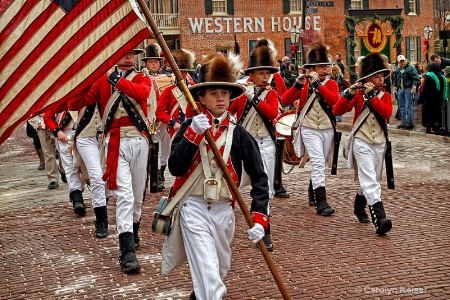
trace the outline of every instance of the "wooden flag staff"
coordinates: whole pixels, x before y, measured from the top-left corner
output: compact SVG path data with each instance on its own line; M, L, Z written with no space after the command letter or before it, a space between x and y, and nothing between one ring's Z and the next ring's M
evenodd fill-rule
M144 0L137 0L138 3L152 31L163 51L174 74L178 84L191 108L195 115L197 115L201 113L196 104L170 51L150 12L145 4ZM204 133L206 139L211 148L214 155L232 192L235 197L250 228L254 226L253 220L241 195L229 172L225 162L222 157L208 129ZM269 253L266 248L263 241L259 240L258 246L271 272L284 299L291 299Z

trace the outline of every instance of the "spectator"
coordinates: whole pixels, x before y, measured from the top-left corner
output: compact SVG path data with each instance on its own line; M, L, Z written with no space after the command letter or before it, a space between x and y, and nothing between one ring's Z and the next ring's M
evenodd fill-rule
M335 57L336 63L339 67L343 76L344 76L345 72L345 66L342 60L341 55L342 54L336 54Z
M428 71L418 102L419 104L423 104L422 113L422 124L426 129L426 133L431 133L438 134L439 130L442 126L442 107L447 96L447 87L445 78L440 71L440 66L438 62L432 62L427 67Z
M414 66L416 69L419 75L422 75L424 73L423 66L421 63L417 62Z
M450 66L450 59L443 57L441 57L437 54L435 53L430 56L431 63L432 62L437 62L440 66L440 72L448 66Z
M393 92L394 96L397 95L398 103L398 109L400 110L401 124L396 127L402 129L407 129L409 130L414 128L413 104L414 94L416 94L417 87L419 80L419 76L416 69L409 63L403 55L399 55L397 58L398 66L394 73L392 77Z

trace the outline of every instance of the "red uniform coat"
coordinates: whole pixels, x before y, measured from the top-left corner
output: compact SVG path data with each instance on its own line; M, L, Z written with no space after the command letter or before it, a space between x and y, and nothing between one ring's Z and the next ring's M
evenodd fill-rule
M353 121L353 125L361 112L364 104L363 92L359 89L352 99L348 100L342 95L336 104L333 109L333 115L342 115L347 112L350 112L355 106L355 111ZM392 96L383 89L384 93L385 92L381 99L377 96L376 96L369 101L373 109L385 119L388 119L392 114Z
M87 93L69 101L68 106L70 110L77 110L96 102L100 102L101 111L103 116L105 116L104 111L106 105L112 94L112 85L107 80L107 75L105 74L93 84ZM125 93L129 97L135 100L141 107L146 117L148 113L147 99L149 96L151 88L151 84L150 77L144 75L139 72L132 80L132 81L121 78L115 86L119 90Z
M171 126L175 121L181 123L180 121L179 108L175 109L172 114L173 107L178 104L177 100L173 94L172 90L177 86L174 84L164 90L159 99L155 113L157 121L161 122L168 125L170 137L172 137L175 132L172 126ZM193 117L194 115L189 105L186 108L185 119Z
M265 100L261 100L256 107L259 111L269 119L274 120L278 115L278 96L274 89L270 89L265 98ZM245 94L239 97L234 99L231 103L228 110L232 115L236 114L237 121L238 119L239 121L242 116L244 109L246 105L247 98Z
M282 103L285 105L291 106L296 100L300 100L297 108L301 110L306 103L308 99L308 93L309 79L306 79L305 83L302 88L303 89L299 89L295 86L299 84L297 83L291 87L287 92L283 94L282 99ZM325 84L321 84L318 88L317 91L321 96L329 105L333 107L339 99L339 88L337 83L333 80L329 79Z

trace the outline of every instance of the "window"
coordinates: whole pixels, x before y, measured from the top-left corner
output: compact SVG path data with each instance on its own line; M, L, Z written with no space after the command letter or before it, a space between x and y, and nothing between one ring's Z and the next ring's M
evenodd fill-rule
M351 9L358 10L364 9L363 8L363 1L361 0L351 0Z
M416 0L409 0L409 10L408 14L417 14L416 7Z
M356 36L355 37L354 42L355 40L356 45L354 49L354 56L356 60L356 64L359 64L358 58L360 57L360 38Z
M290 13L302 13L302 0L290 0Z
M225 55L225 56L228 55L229 51L230 53L230 47L217 47L215 48L216 52L219 52Z
M420 62L421 60L421 48L420 50L421 42L421 38L419 37L407 37L405 38L406 42L406 56L411 63Z
M216 14L222 15L227 14L227 4L226 0L212 0L213 15L218 15Z

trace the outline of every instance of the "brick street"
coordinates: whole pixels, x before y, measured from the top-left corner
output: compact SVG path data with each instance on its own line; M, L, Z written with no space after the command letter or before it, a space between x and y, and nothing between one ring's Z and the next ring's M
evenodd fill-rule
M292 299L448 299L450 295L450 248L448 210L450 206L450 150L448 138L426 135L418 131L398 131L392 125L390 137L392 141L396 189L391 191L386 188L385 174L382 183L382 197L386 212L393 222L393 229L384 237L375 236L373 223L359 224L353 213L353 201L358 185L353 179L353 171L346 168L346 161L340 154L338 176L331 176L327 171L327 191L329 202L336 210L335 216L323 217L316 214L314 208L308 206L307 191L310 167L303 169L296 168L282 179L291 196L288 200L275 198L271 203L271 225L274 250L271 255ZM163 237L151 232L152 214L162 193L148 195L144 204L141 235L141 248L136 252L142 269L139 274L127 275L121 272L118 260L119 253L118 236L115 230L115 217L114 200L108 203L109 235L104 239L95 239L94 234L94 214L88 189L83 193L89 210L83 218L74 215L68 196L68 186L61 182L57 190L48 190L45 172L37 170L38 162L29 138L19 132L11 142L0 146L0 272L0 299L187 299L192 289L188 266L178 269L167 277L160 273ZM283 299L262 256L246 235L247 226L241 212L237 207L232 268L226 280L228 292L224 299ZM27 150L13 144L21 139L25 140ZM345 128L343 142L351 128L341 123L339 128ZM248 189L243 189L243 198L249 200ZM15 160L7 156L15 152Z

